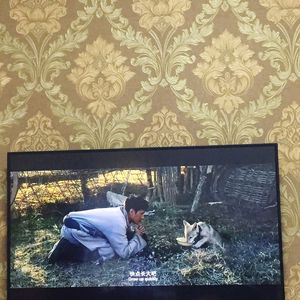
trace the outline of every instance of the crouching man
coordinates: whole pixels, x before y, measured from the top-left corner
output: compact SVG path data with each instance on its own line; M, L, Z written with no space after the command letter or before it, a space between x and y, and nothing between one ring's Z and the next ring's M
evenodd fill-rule
M61 230L61 240L55 244L48 257L49 263L66 260L77 261L85 261L91 259L97 259L99 263L112 258L116 255L122 258L129 258L144 249L147 246L145 230L141 223L144 218L144 214L148 207L148 203L143 197L130 195L125 201L125 205L120 207L114 207L94 209L82 211L71 212L64 217L64 224ZM131 228L130 223L135 224L134 232Z

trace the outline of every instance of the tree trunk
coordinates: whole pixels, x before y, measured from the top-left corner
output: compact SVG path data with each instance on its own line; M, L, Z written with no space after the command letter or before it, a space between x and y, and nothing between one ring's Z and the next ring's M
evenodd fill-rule
M127 177L126 181L122 187L121 192L122 195L125 195L126 187L127 189L129 179L131 172L131 170L128 170Z
M218 167L214 167L212 171L212 181L210 187L210 192L215 202L216 201L222 201L224 200L220 198L218 190L219 182L222 177L223 175L224 177L224 172L226 171L226 167L220 166L216 166Z
M157 171L157 188L158 196L160 200L160 202L164 202L163 192L162 181L162 172L161 168L158 168Z
M199 168L200 172L200 176L198 184L196 189L194 198L193 203L191 209L191 213L194 213L197 209L199 205L200 198L203 190L203 187L206 181L207 177L207 166L200 166Z
M89 190L87 186L88 181L88 177L85 175L84 175L80 178L81 184L81 189L83 196L83 200L85 204L86 207L90 207L91 203L91 199Z
M15 200L18 190L19 186L18 176L17 172L13 172L12 175L11 179L11 183L10 200L10 205L12 205Z
M153 192L152 199L157 199L158 197L157 181L157 171L158 170L154 169L153 174Z
M183 194L184 188L184 176L185 175L181 174L181 167L177 167L177 177L176 184L178 192L180 195Z
M163 193L165 201L172 204L175 204L177 195L178 195L178 190L176 184L178 176L178 172L177 167L162 167L162 181Z
M153 198L154 191L154 187L152 177L152 173L151 169L146 169L147 183L148 189L146 197L146 200L151 201Z
M194 183L194 179L195 175L194 176L195 170L195 168L191 168L189 174L190 172L190 178L189 187L189 191L192 192L193 190Z
M183 192L184 194L188 192L189 190L189 175L190 171L189 168L185 167L184 166L183 183Z

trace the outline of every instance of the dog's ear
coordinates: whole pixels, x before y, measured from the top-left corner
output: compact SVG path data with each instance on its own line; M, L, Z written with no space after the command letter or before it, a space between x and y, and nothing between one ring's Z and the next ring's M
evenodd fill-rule
M183 220L183 225L185 226L189 226L190 224L185 220Z
M196 228L197 228L197 223L195 222L192 226L192 230Z

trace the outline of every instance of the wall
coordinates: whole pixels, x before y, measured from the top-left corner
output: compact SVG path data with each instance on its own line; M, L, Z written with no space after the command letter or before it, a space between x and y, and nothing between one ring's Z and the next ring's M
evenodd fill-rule
M264 0L252 1L230 0L193 1L187 0L135 0L131 1L93 0L1 0L0 5L0 239L0 299L5 299L6 269L6 152L11 151L160 146L279 142L285 281L287 299L300 299L300 181L300 108L299 104L300 64L300 0Z

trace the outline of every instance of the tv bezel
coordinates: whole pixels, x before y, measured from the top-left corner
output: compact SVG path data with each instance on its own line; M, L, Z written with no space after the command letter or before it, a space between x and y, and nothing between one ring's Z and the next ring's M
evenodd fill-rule
M110 149L84 150L47 151L7 152L7 276L7 292L8 300L16 300L33 298L50 300L55 299L70 299L74 300L86 298L93 299L119 299L125 297L131 300L138 299L164 299L177 300L181 299L218 300L252 299L259 300L284 300L284 281L281 226L279 178L278 155L278 144L266 144L227 145L209 146L166 147L156 148L132 148ZM10 216L10 172L17 171L80 169L102 169L112 167L124 168L139 167L173 166L178 165L221 165L230 164L237 165L254 164L269 163L274 164L276 175L276 196L278 203L278 226L280 261L280 284L238 285L214 285L182 286L144 286L122 287L85 287L45 288L11 288L10 283L10 227L11 223Z

